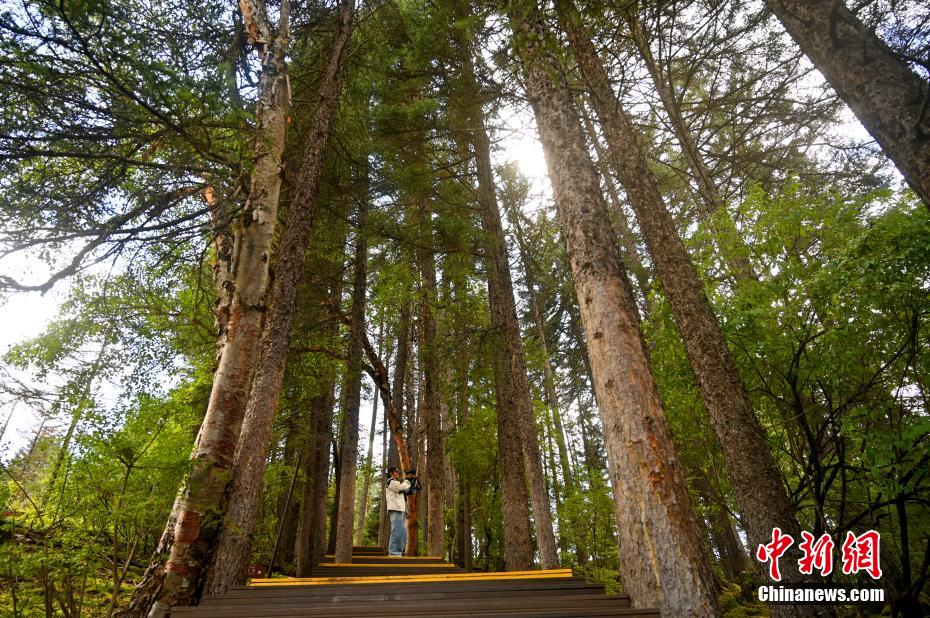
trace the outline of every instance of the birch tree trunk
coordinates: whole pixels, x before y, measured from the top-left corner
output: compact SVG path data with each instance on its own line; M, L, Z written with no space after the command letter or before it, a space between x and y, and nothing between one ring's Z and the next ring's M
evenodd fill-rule
M763 429L753 411L747 394L699 278L666 208L630 120L614 94L606 74L570 0L557 0L557 7L605 134L610 152L637 217L657 273L666 295L718 439L752 546L768 542L776 525L798 539L800 529L774 461ZM809 610L776 604L771 611L778 616L808 615ZM784 562L783 571L787 581L801 580L795 558ZM760 574L767 579L767 572L760 563Z
M296 184L295 196L288 213L275 262L275 278L270 291L271 305L261 342L259 357L235 458L232 484L224 523L205 590L212 595L223 594L228 586L243 583L250 556L252 539L272 426L286 364L289 338L294 315L297 287L303 272L304 254L314 215L325 153L328 145L332 118L336 109L341 88L346 46L352 30L353 4L351 0L340 5L336 35L331 48L326 70L319 87L320 104L316 110L307 139L307 147Z
M657 606L665 615L719 616L713 580L675 449L651 371L630 286L607 221L607 208L586 146L571 94L563 81L556 81L560 65L545 47L550 35L539 20L535 2L512 0L507 7L529 99L534 110L546 158L588 344L598 404L602 414L620 537L620 566L624 584L636 607Z
M255 164L245 211L237 221L231 271L233 290L225 330L208 406L192 454L192 469L179 491L157 550L142 580L136 588L124 616L165 617L174 605L189 605L201 586L203 573L221 520L222 505L246 407L263 328L269 277L268 269L281 185L281 162L290 103L285 58L290 39L288 0L281 5L278 31L273 36L263 3L243 0L241 7L251 42L260 55L262 68L259 80L254 149Z
M876 140L926 206L930 207L930 83L919 76L874 33L853 14L842 0L766 0L766 4L784 26L790 35L846 103L866 129Z

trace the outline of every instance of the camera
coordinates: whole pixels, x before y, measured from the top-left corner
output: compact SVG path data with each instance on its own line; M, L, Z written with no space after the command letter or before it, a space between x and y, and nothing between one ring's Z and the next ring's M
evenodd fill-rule
M410 488L404 493L407 495L411 495L421 491L422 487L418 479L416 469L404 470L406 479L410 482Z

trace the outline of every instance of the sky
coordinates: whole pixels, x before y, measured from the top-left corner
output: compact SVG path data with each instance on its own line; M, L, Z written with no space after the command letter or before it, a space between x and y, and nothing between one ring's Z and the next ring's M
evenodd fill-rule
M49 323L56 317L60 306L67 294L67 283L63 282L44 295L37 292L23 292L9 295L0 307L0 355L5 355L12 345L41 334ZM0 432L6 424L6 430L0 438L0 461L4 460L16 450L25 444L40 420L27 406L8 403L4 398L0 398ZM12 256L3 263L2 274L8 275L19 281L36 281L43 273L34 268L35 260L30 260L24 256ZM10 372L22 380L29 380L27 375L17 372ZM0 360L0 365L6 365Z

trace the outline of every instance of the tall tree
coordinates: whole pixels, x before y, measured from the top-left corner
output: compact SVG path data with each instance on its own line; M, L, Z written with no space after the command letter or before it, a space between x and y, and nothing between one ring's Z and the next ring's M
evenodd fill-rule
M438 301L432 219L427 193L413 195L416 225L419 231L416 258L421 283L418 306L418 324L420 328L419 349L423 399L420 412L425 430L426 446L425 486L427 503L427 556L443 556L445 552L443 504L443 436L441 424L439 345L435 314Z
M251 539L254 528L272 426L285 368L298 284L303 273L304 253L315 212L324 159L341 88L348 43L352 30L355 2L348 0L339 5L336 30L319 90L320 103L315 111L306 140L307 146L297 179L294 198L286 217L283 234L275 258L275 277L270 292L270 310L262 337L260 351L236 455L224 526L219 538L205 591L209 594L218 594L243 581L251 550Z
M745 388L699 278L662 198L655 178L648 166L641 144L621 103L614 94L607 76L572 0L556 0L562 26L567 32L584 80L592 95L592 101L606 135L611 155L635 211L662 287L666 294L721 447L727 469L732 480L739 505L745 519L751 546L768 543L774 527L780 527L793 535L799 535L800 528L771 453L764 431L754 412ZM794 560L783 568L787 578L795 581L801 578ZM779 605L774 611L790 615L807 611Z
M348 563L352 562L353 528L355 510L359 428L359 414L362 380L363 342L366 327L365 312L367 293L367 274L368 244L367 237L368 187L365 181L365 190L359 201L355 245L354 283L352 293L351 320L346 382L346 398L340 438L340 456L343 462L339 480L340 490L335 556L335 563Z
M495 343L502 358L497 363L510 376L501 376L500 386L511 391L498 400L498 413L504 423L515 422L519 428L526 473L529 485L541 565L545 569L555 568L559 565L549 499L539 444L539 434L527 374L522 339L518 321L508 252L497 199L491 159L491 144L481 103L483 99L476 80L472 46L467 43L463 30L458 28L459 48L462 62L460 99L464 106L464 119L468 126L476 163L478 184L476 193L485 241L489 297L491 308L492 326L498 331ZM463 2L459 2L458 19L469 19L470 13ZM514 470L508 469L507 474L515 474Z
M133 595L127 616L163 616L175 605L187 605L198 589L215 537L246 407L263 328L272 240L276 220L281 183L280 167L290 103L285 56L290 40L289 1L282 2L277 30L273 31L263 2L250 3L244 0L242 10L251 41L262 61L256 117L255 163L245 214L240 217L236 233L237 252L233 259L233 292L227 328L208 406L192 455L193 468L182 487L150 566Z
M524 199L515 195L510 195L515 201L509 204L505 201L505 210L515 238L525 279L525 285L529 302L529 307L535 329L535 334L543 356L544 388L547 403L551 412L560 467L559 470L566 487L574 486L573 472L569 460L558 396L556 389L556 375L550 352L544 319L538 296L536 280L536 265L532 263L527 240L524 230L522 213L518 211L523 204ZM516 188L521 194L526 190L525 182L523 189ZM518 181L514 177L512 185Z
M702 207L698 209L702 219L710 224L722 258L728 265L731 274L737 281L757 277L749 260L748 250L726 208L720 191L683 115L680 103L669 84L663 76L651 49L647 33L633 6L628 6L624 14L633 41L646 67L670 121L677 140L687 161L697 185ZM592 139L596 141L597 137L592 134Z
M527 93L533 107L545 153L589 349L598 404L602 414L619 529L621 566L624 582L636 606L657 606L669 615L715 616L719 614L711 571L705 555L684 478L652 374L631 289L607 222L607 210L594 167L589 156L571 94L564 83L557 80L560 65L546 46L551 37L540 20L535 2L515 0L507 6Z
M375 388L373 395L372 414L369 429L368 447L365 462L363 466L364 476L362 489L360 497L361 501L357 518L355 543L362 546L370 490L373 473L372 468L373 462L374 446L377 424L378 403L379 401L377 388ZM378 344L380 357L384 339L384 325L383 320L379 328Z
M333 415L336 402L335 391L337 376L336 368L329 364L319 377L321 390L309 401L311 424L309 431L304 486L302 491L300 520L297 537L296 573L301 577L308 576L312 567L320 563L325 553L326 533L327 491L329 486L330 450L333 439ZM312 264L318 273L329 275L329 283L322 295L324 306L333 307L340 305L342 294L347 226L337 226L334 255L339 256L333 261L322 259L320 265ZM339 328L339 321L332 319L324 322L318 331L324 343L335 346ZM321 318L317 313L316 322Z
M930 103L930 82L916 73L849 9L843 0L766 0L766 4L782 23L795 41L821 72L897 167L911 187L930 209L930 115L927 111Z

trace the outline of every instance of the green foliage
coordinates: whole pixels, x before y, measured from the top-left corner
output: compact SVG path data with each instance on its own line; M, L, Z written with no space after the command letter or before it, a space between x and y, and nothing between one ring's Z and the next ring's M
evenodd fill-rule
M247 133L243 131L245 119L226 95L229 70L221 68L233 35L223 23L227 8L223 3L172 1L153 4L131 0L67 2L8 2L0 16L0 53L9 60L0 67L5 102L0 118L0 149L4 152L0 169L3 187L0 209L7 224L0 240L5 256L22 252L46 262L50 276L43 281L18 281L4 275L0 289L48 289L58 280L79 273L93 263L109 259L140 242L167 244L198 236L207 216L198 192L210 182L224 195L230 193Z
M5 465L10 480L5 484L3 510L13 514L8 520L13 537L0 540L0 555L8 556L8 593L17 595L20 616L39 612L44 600L75 614L80 606L106 611L118 580L116 601L121 603L139 573L133 563L144 561L161 532L173 498L188 465L187 452L177 445L190 443L200 412L200 397L189 387L173 391L167 400L141 399L122 413L123 424L97 423L80 436L74 452L69 454L63 470L47 490L46 485L58 451L31 449ZM27 477L20 474L31 467L33 473Z
M805 529L831 532L835 538L845 538L845 531L877 528L898 553L890 569L900 568L900 561L910 561L914 570L925 545L914 537L929 530L925 501L930 490L925 473L930 425L927 421L926 377L929 334L926 318L930 299L930 218L925 208L910 197L883 190L854 196L793 181L770 194L757 187L750 190L740 209L760 280L744 282L735 288L710 287L711 297L757 411L767 431ZM716 477L724 497L729 493L725 479L718 478L719 458L686 357L663 297L655 296L647 328L657 380L676 436L688 436L677 443L689 474ZM902 521L906 522L911 545L901 547ZM699 509L709 519L704 495L694 494Z

